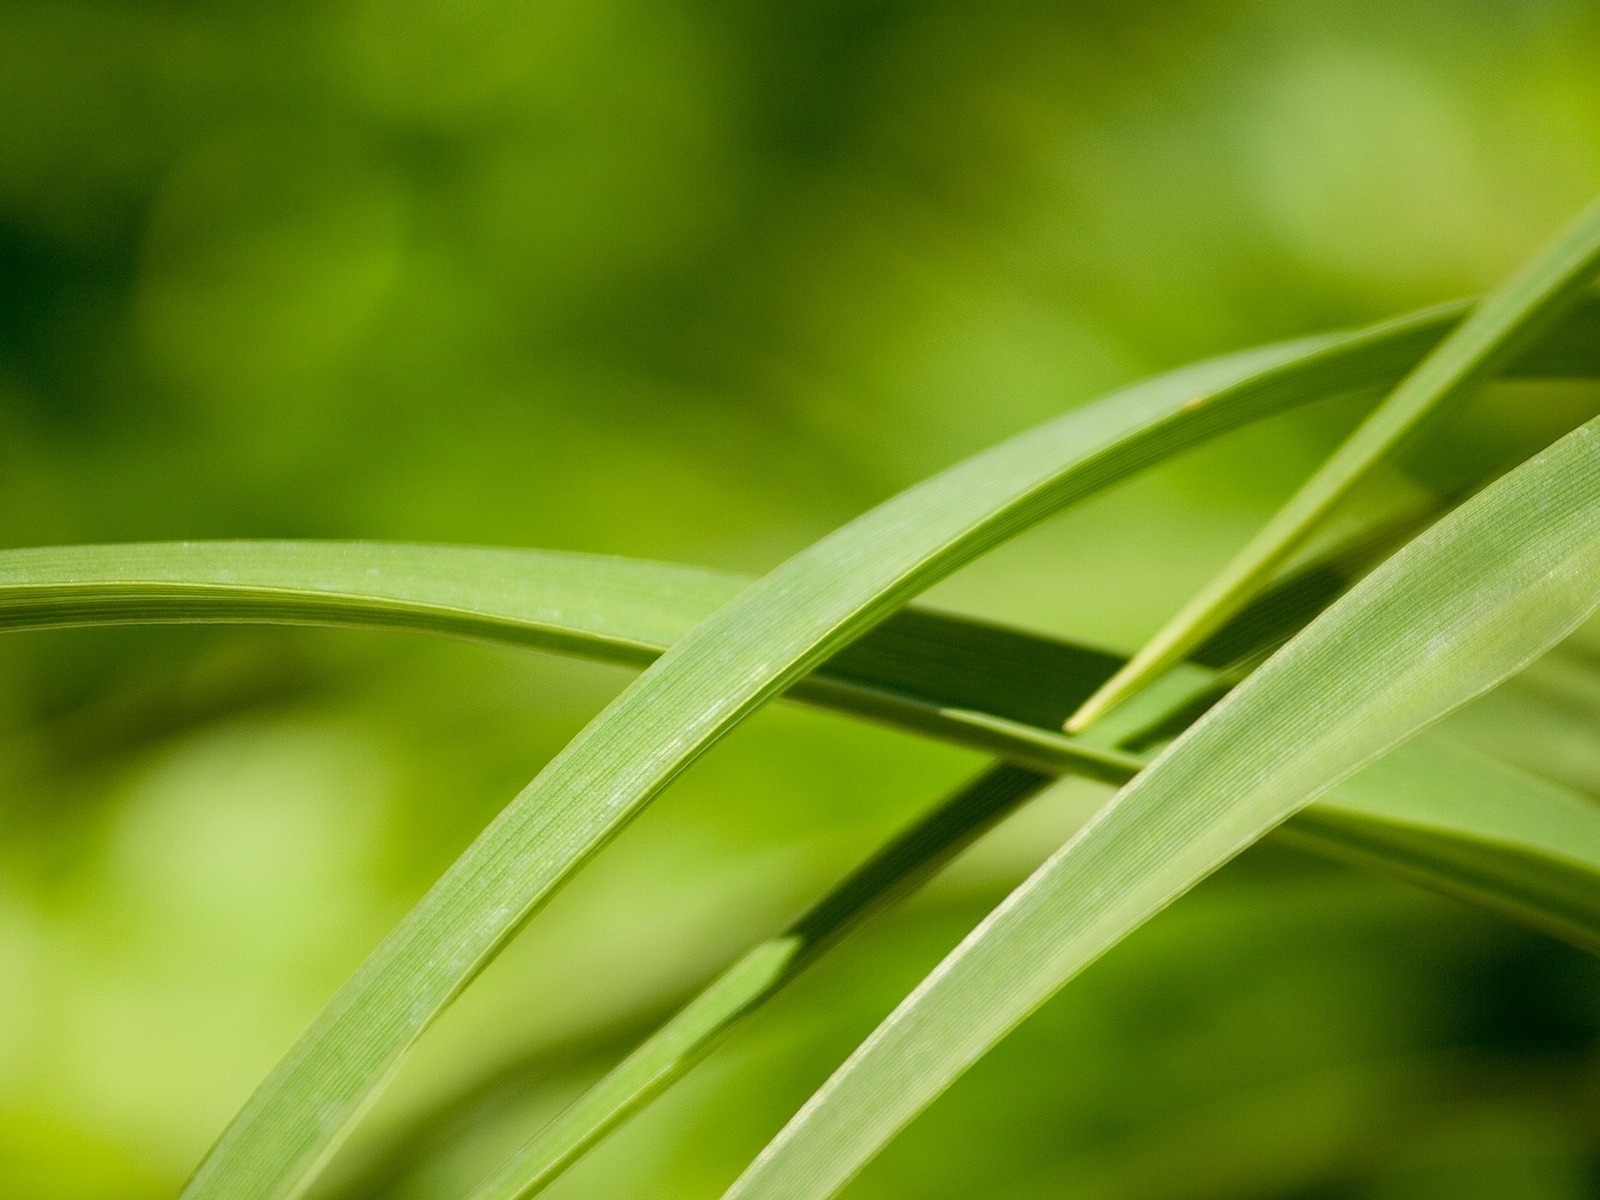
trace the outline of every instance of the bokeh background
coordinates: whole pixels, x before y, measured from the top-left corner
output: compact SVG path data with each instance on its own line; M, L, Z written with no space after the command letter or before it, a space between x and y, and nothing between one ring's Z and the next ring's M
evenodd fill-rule
M1600 9L1584 0L922 1L578 0L0 0L0 545L222 537L374 538L550 547L680 560L757 573L922 475L1119 383L1205 354L1386 315L1487 287L1600 190ZM628 678L618 670L444 640L346 632L208 627L11 634L0 640L0 1194L11 1200L166 1197L324 999L475 832ZM1264 845L1190 896L1069 988L924 1117L849 1193L858 1200L1578 1198L1600 1194L1600 971L1579 952L1414 888ZM973 755L778 705L710 755L536 922L432 1035L318 1191L326 1200L454 1198L698 983L979 763ZM909 905L858 935L550 1195L711 1198L903 992L1100 798L1088 785L1064 785L1000 830ZM936 589L944 605L1121 648L1148 634L1315 463L1356 410L1338 404L1229 437L1059 518ZM1600 406L1584 390L1519 388L1444 433L1447 465ZM1600 717L1600 686L1580 670L1473 716L1464 737L1508 739L1549 694ZM1592 721L1568 718L1540 743L1570 783L1600 786Z

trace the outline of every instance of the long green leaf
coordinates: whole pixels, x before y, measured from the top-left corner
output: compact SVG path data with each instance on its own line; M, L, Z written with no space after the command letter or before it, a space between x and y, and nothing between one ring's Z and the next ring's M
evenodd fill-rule
M261 622L427 631L539 649L632 666L645 666L750 582L732 574L648 561L545 551L370 543L306 542L201 542L58 547L0 551L0 630L111 624ZM1121 783L1135 766L1130 757L1058 733L1062 716L1110 675L1122 661L1114 655L946 613L911 607L890 617L791 687L789 697L1050 770ZM1196 656L1220 667L1236 656L1240 642L1298 626L1350 578L1361 557L1346 551L1287 578L1251 618Z
M1336 787L1274 833L1278 839L1312 852L1388 872L1554 934L1585 949L1600 950L1600 808L1593 801L1489 759L1434 745L1402 745ZM753 947L527 1143L473 1194L473 1200L523 1200L543 1190L598 1141L685 1074L735 1025L771 999L839 938L889 901L906 892L1052 780L1042 773L1003 765L987 772L907 830L784 932Z
M1326 344L1263 351L1186 371L1086 409L981 456L875 510L751 587L669 650L567 747L489 827L367 961L259 1089L189 1182L188 1197L275 1198L299 1195L394 1070L415 1039L544 899L699 754L727 730L934 579L1045 513L1154 460L1162 451L1260 411L1261 387L1238 388L1255 377L1283 378Z
M1401 747L1353 775L1287 822L1277 833L1281 839L1325 855L1391 873L1538 928L1592 952L1600 953L1600 803L1486 756L1424 740Z
M1528 344L1579 297L1600 265L1600 204L1599 200L1488 298L1414 369L1280 509L1260 532L1093 696L1065 724L1069 732L1079 732L1185 656L1249 600L1328 515L1378 465Z
M852 928L917 885L1016 807L1054 781L1052 775L1003 763L986 771L877 853L781 933L751 948L610 1072L544 1128L473 1194L473 1200L518 1200L542 1190L598 1140L677 1079L710 1050L727 1031L781 989Z
M1205 437L1316 396L1372 386L1405 370L1456 318L1451 312L1418 317L1361 333L1258 350L1191 367L1126 390L977 456L888 502L807 550L744 592L676 644L567 746L483 833L371 956L253 1096L190 1180L187 1197L272 1200L301 1193L394 1071L416 1038L543 901L697 756L745 717L937 579L1051 512Z
M178 543L0 551L0 628L181 620L325 623L438 631L620 662L649 661L747 582L735 576L648 562L533 551L347 543ZM1585 800L1486 760L1467 761L1435 748L1423 764L1396 770L1423 749L1406 747L1362 772L1289 823L1283 834L1309 849L1397 873L1590 946L1600 944L1600 911L1584 898L1600 895L1600 810ZM496 1185L503 1194L529 1194L698 1059L722 1031L799 973L830 941L1024 800L1047 776L1000 766L927 815L820 903L833 925L824 939L809 920L755 949L546 1130L507 1168ZM810 678L839 673L821 695L834 703L859 687L874 695L901 694L904 707L952 702L972 712L1000 706L1014 718L1046 726L1107 676L1118 661L1106 655L933 612L907 610L861 639ZM1284 582L1218 636L1208 660L1221 665L1303 622L1371 553L1364 538ZM1137 764L1122 755L1115 783L1129 778Z
M539 551L359 543L228 542L81 546L0 551L0 629L157 622L250 621L429 630L633 665L646 664L749 582L735 575L647 561ZM939 711L947 725L933 734L1054 769L1125 783L1141 764L1126 754L1098 754L1088 767L1074 757L1086 753L1049 731L1058 705L1070 705L1109 675L1120 661L1102 652L915 607L904 610L837 655L789 693L842 712L865 713L891 722L904 713ZM1338 808L1349 818L1316 847L1348 855L1355 839L1369 848L1368 860L1389 870L1403 869L1399 860L1380 859L1374 828L1397 828L1411 844L1424 835L1467 841L1486 805L1479 801L1466 816L1430 803L1427 780L1411 772L1407 785L1373 789L1365 806L1339 803L1365 772L1294 821L1293 829L1333 826L1311 817ZM1305 617L1363 561L1360 544L1290 579L1221 634L1204 660L1222 666ZM1560 844L1528 845L1525 839L1551 825L1502 819L1482 840L1558 859ZM1451 796L1497 790L1458 764L1449 767ZM1543 782L1504 801L1506 812L1521 812L1556 793ZM1587 921L1563 936L1587 945L1600 921ZM1583 802L1564 792L1553 804L1568 812L1586 811ZM1510 885L1498 884L1478 901L1511 912L1494 898ZM1576 854L1589 842L1570 827L1564 837ZM919 717L899 726L927 732L931 723ZM1448 891L1448 876L1439 875L1429 885ZM1025 735L993 732L1026 726Z
M420 630L530 647L633 666L647 665L750 582L731 574L645 561L543 551L362 543L217 542L87 546L0 551L0 630L129 623L249 621ZM1121 783L1133 765L1129 758L1060 734L1060 717L1114 671L1120 660L1105 652L1041 638L987 623L922 609L897 613L789 689L792 698L1048 769Z
M1572 630L1600 601L1600 449L1595 422L1580 428L1464 505L1385 564L1308 627L1130 783L1106 809L980 924L839 1069L727 1193L728 1200L815 1200L835 1194L903 1127L978 1058L1076 973L1200 879L1351 773L1445 713L1515 672Z

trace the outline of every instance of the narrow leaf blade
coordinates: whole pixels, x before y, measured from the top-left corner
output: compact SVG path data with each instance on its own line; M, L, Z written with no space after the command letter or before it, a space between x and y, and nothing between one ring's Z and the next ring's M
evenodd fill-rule
M739 722L931 583L1044 516L1180 449L1255 417L1334 390L1371 385L1423 351L1454 317L1435 313L1363 333L1268 348L1191 367L1126 390L977 456L902 494L805 551L745 591L677 643L573 740L487 828L358 970L252 1097L189 1181L186 1200L282 1200L303 1192L427 1027L542 903L695 758Z
M835 1194L889 1140L982 1054L1082 968L1200 879L1348 775L1430 722L1524 666L1576 626L1600 600L1600 446L1588 424L1498 482L1408 546L1313 623L1127 786L1110 806L979 925L844 1064L726 1194L729 1200L816 1200Z
M1069 732L1079 732L1182 659L1250 599L1344 497L1419 430L1522 349L1579 296L1600 265L1600 204L1599 200L1495 292L1425 358L1282 507L1254 538L1089 700L1065 724Z

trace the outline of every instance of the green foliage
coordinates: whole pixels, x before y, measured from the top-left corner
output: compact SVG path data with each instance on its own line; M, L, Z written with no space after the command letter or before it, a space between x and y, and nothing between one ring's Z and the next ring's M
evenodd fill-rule
M218 10L68 3L0 11L0 420L5 539L0 591L0 1193L26 1200L183 1195L186 1200L523 1200L526 1196L1147 1198L1495 1195L1561 1200L1593 1192L1592 1062L1600 1030L1600 661L1591 614L1600 598L1600 206L1528 255L1594 189L1600 65L1582 6L1514 4L1492 14L1367 4L974 8L386 2Z
M777 693L940 577L1048 514L1156 460L1254 416L1367 383L1362 374L1394 364L1394 352L1441 325L1426 318L1351 336L1240 354L1176 372L1090 405L972 459L900 495L813 546L746 590L681 639L565 748L485 831L376 951L253 1097L191 1180L186 1196L283 1197L299 1194L331 1155L418 1036L555 890L708 747Z
M190 1183L189 1196L300 1195L418 1035L561 883L705 748L768 699L822 665L811 691L845 711L939 713L949 724L977 721L1003 740L1009 718L983 712L983 693L1015 677L987 648L1078 667L1081 696L1112 668L1093 652L1030 650L1024 637L929 614L882 625L905 596L1054 508L1233 423L1406 367L1401 353L1443 323L1430 316L1355 335L1221 359L1116 395L968 462L876 510L742 591L711 573L570 556L408 547L218 544L11 552L0 602L14 626L220 619L361 624L452 632L653 664L488 829L379 949L263 1086ZM944 970L902 1006L735 1187L733 1195L831 1196L927 1102L1073 974L1187 888L1362 765L1524 666L1575 628L1600 596L1594 460L1586 425L1446 518L1314 622L1149 768L1113 745L1064 747L1051 766L1104 779L1134 778L1113 803L956 950ZM922 879L1047 781L1036 754L1010 756L1031 766L998 767L906 833L785 933L755 948L505 1169L484 1195L516 1198L540 1187L863 915ZM1498 869L1493 838L1473 879L1466 856L1433 851L1431 873L1546 927L1596 937L1560 888L1528 886L1524 846L1510 838ZM1120 736L1128 744L1192 708L1193 687L1161 699ZM1374 814L1355 808L1324 824L1321 837L1357 843ZM1466 790L1505 821L1489 787L1471 787ZM1540 812L1514 785L1498 799ZM1368 836L1369 859L1400 842ZM1072 692L1072 670L1049 682Z
M1502 362L1512 356L1581 295L1600 262L1600 205L1596 205L1476 309L1396 387L1240 553L1112 679L1067 721L1067 730L1079 732L1120 701L1181 659L1249 599L1355 487L1424 428L1461 401Z
M1146 770L971 934L848 1061L729 1193L741 1197L826 1197L838 1191L882 1145L972 1062L1081 969L1159 909L1339 780L1526 665L1573 630L1600 602L1600 467L1592 436L1600 426L1586 425L1442 520L1315 621Z

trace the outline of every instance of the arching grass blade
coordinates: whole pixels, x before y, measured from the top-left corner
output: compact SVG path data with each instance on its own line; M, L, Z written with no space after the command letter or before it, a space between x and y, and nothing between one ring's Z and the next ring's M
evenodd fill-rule
M520 1200L541 1190L604 1135L643 1106L701 1059L730 1028L776 993L847 932L898 897L907 894L999 820L1054 781L1055 776L1002 763L981 774L871 858L783 932L754 946L569 1108L562 1112L474 1193L471 1200Z
M1115 394L979 455L891 500L812 547L745 591L679 642L590 724L487 829L372 955L257 1091L191 1178L186 1197L276 1200L301 1193L394 1071L413 1042L540 904L700 753L748 715L939 578L1039 519L1189 445L1269 413L1321 396L1381 385L1406 370L1457 318L1446 309L1356 333L1252 351L1184 369Z
M1182 659L1251 598L1345 496L1413 436L1526 346L1579 297L1600 266L1600 201L1595 204L1480 305L1399 384L1245 547L1100 689L1065 724L1069 732L1079 732Z
M1402 550L1308 627L1130 783L1104 811L981 923L838 1070L727 1193L728 1200L820 1200L836 1193L899 1131L982 1054L1090 962L1190 886L1341 780L1435 719L1518 670L1571 631L1600 602L1600 443L1598 422L1582 427L1484 491Z
M0 551L0 627L158 620L251 620L334 623L438 631L622 662L651 658L745 583L736 577L648 562L540 552L352 543L195 543ZM1398 775L1388 765L1424 752L1409 747L1373 766L1291 821L1284 834L1307 848L1401 874L1591 946L1600 940L1600 915L1581 906L1584 895L1600 895L1600 813L1588 802L1484 760L1463 761L1440 749ZM838 674L822 691L826 702L859 687L875 694L903 693L904 705L930 708L948 700L974 710L998 707L1017 720L1053 725L1059 705L1088 694L1117 664L1109 655L914 608L875 629L809 678ZM678 1023L663 1031L519 1158L520 1187L532 1189L696 1060L720 1030L795 975L826 943L813 935L777 974L762 978L750 964L774 958L772 945L754 953ZM1318 609L1389 535L1379 528L1282 581L1217 637L1206 659L1220 665L1272 642ZM879 856L864 877L899 891L954 853L984 826L965 822L973 800L964 792L914 825L903 841L919 854ZM836 890L826 908L849 915L839 932L874 908L853 881ZM1035 790L1032 783L977 811L983 823L998 818ZM976 792L1044 777L1001 767ZM1112 780L1125 781L1140 764L1125 754L1113 761ZM1466 854L1473 858L1470 886L1461 879Z

